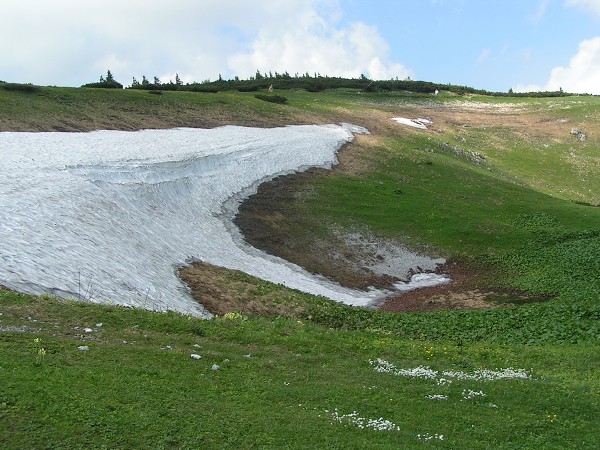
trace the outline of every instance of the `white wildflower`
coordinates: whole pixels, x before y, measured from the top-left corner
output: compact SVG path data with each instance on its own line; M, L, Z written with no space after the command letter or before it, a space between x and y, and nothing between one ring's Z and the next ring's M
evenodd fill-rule
M428 367L421 366L411 369L399 369L394 365L382 359L368 361L374 366L374 370L381 373L389 373L398 376L402 376L418 378L434 379L438 376L438 372Z
M355 426L361 429L369 429L377 431L400 431L400 428L395 424L389 420L383 418L373 419L360 417L358 412L354 411L351 413L344 415L339 415L337 408L332 414L335 421L339 423L347 423ZM324 411L328 413L328 410Z
M392 375L437 380L438 385L450 384L450 378L461 380L490 381L514 379L518 379L525 380L532 378L524 369L518 369L510 368L494 370L484 369L478 370L472 373L468 373L460 371L446 371L440 372L425 366L420 366L410 369L399 369L394 364L379 358L377 360L368 360L376 372L393 374Z
M417 438L424 441L429 441L434 439L442 441L444 440L444 435L437 434L431 435L428 433L424 433L426 434L419 434L418 433Z
M469 390L464 390L462 391L462 395L464 399L470 399L478 397L483 397L487 395L481 391L475 391L468 389Z
M448 400L448 396L447 395L437 394L432 394L434 395L429 395L425 398L432 400Z

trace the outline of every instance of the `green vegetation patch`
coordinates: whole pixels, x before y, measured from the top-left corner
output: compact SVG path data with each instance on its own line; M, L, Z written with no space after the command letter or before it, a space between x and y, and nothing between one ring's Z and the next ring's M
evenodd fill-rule
M257 94L256 93L255 98L268 102L280 104L285 104L289 100L285 97L278 95L273 95Z
M595 425L599 405L598 352L591 346L529 346L404 340L383 332L335 330L303 319L250 317L232 313L211 321L133 309L91 305L54 299L32 297L4 291L0 295L0 445L7 449L49 447L90 448L159 447L246 448L354 448L428 448L432 445L454 448L594 448L598 435Z

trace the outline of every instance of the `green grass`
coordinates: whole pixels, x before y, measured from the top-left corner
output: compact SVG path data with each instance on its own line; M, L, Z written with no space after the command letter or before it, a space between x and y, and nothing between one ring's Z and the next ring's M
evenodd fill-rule
M0 443L3 448L234 448L429 448L594 448L598 435L595 427L599 403L598 353L584 346L524 346L399 339L380 332L337 330L297 319L223 318L207 322L173 314L161 314L133 309L90 305L47 298L38 298L3 292L1 326L20 330L0 334ZM523 369L532 378L490 381L462 380L439 374L432 380L376 372L369 361L380 358L403 370L419 367L472 374L481 369ZM399 427L399 432L359 428L350 418L335 420L336 408L338 418L356 412L361 419L386 419ZM425 441L417 435L443 435L443 440ZM40 362L35 356L40 345L47 352ZM466 399L469 390L486 395ZM447 395L445 400L429 400L430 395ZM451 379L452 383L439 385L439 378ZM202 360L191 359L191 353L201 354ZM88 352L76 349L87 344Z
M287 106L255 100L254 93L211 93L123 91L62 88L0 90L0 129L68 130L117 127L213 126L222 118L250 124L249 117L261 117L264 124L311 118L320 123L339 116L359 123L362 113L377 111L391 114L404 107L469 102L518 104L522 114L552 122L568 118L566 127L584 125L591 137L583 146L557 134L558 142L548 142L537 135L524 136L505 126L449 130L443 135L387 130L367 149L361 176L336 172L317 175L287 208L298 227L325 240L334 229L362 230L489 270L485 284L551 295L551 301L498 310L392 314L349 307L244 276L243 281L256 285L256 295L276 295L304 306L295 317L237 317L203 321L175 314L95 305L0 291L0 448L371 448L595 448L600 438L596 420L600 412L600 208L574 203L581 201L595 204L600 187L597 174L598 142L592 131L599 121L598 97L539 99L442 96L436 98L406 94L365 94L349 89L316 93L286 90ZM376 372L369 361L379 357L401 369L421 367L472 374L479 369L523 368L532 378L526 380L483 381L465 380L439 385L438 381ZM348 415L356 411L361 418L390 420L400 431L363 430ZM453 147L485 154L485 164L477 164L453 151ZM464 399L469 390L486 394ZM570 156L572 146L585 164ZM427 399L431 394L448 396L443 400ZM444 437L425 441L423 435Z

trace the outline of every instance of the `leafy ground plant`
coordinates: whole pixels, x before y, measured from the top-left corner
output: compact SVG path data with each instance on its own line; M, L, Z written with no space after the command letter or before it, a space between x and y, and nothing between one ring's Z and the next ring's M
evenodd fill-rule
M586 345L535 346L440 342L399 339L383 332L339 330L295 318L265 318L231 314L209 321L134 309L100 306L56 299L31 297L4 291L0 293L1 312L0 321L0 443L3 448L67 447L72 448L132 447L273 448L398 448L426 448L433 443L451 448L593 448L598 437L595 425L599 406L598 357L597 347ZM35 338L46 350L43 364L37 364Z

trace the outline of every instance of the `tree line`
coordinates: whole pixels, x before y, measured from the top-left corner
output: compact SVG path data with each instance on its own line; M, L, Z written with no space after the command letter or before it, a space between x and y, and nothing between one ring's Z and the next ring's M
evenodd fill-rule
M472 94L511 97L556 97L572 95L563 91L561 87L559 91L546 91L522 93L516 93L511 89L507 92L495 92L466 86L450 84L442 84L425 81L407 79L372 80L363 75L357 78L323 76L317 73L312 74L308 73L291 75L287 72L282 73L274 72L262 73L257 70L255 74L247 79L241 79L236 76L232 79L224 80L220 74L216 81L206 80L202 82L183 83L177 73L174 81L163 82L155 75L151 81L144 75L140 81L133 77L132 82L128 89L141 89L151 91L184 91L214 93L221 91L236 90L242 92L249 92L267 90L271 87L280 90L301 89L311 92L318 92L328 89L346 88L357 89L367 92L399 92L403 91L426 94L432 94L438 91L448 91L459 95ZM109 69L106 76L101 76L99 82L85 84L81 87L106 88L114 88L123 89L123 85L115 80Z

